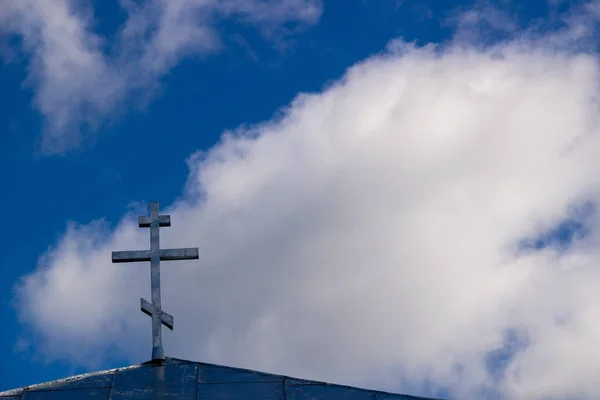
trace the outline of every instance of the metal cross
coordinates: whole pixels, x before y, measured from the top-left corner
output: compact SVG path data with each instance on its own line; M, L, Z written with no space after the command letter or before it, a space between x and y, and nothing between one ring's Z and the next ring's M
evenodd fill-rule
M152 318L152 333L153 341L152 360L164 360L161 326L163 324L173 331L173 317L165 312L161 308L160 277L160 261L183 260L198 259L198 248L164 249L160 249L159 236L159 227L166 227L170 226L170 215L159 215L159 206L157 202L152 202L149 204L150 216L140 216L138 220L140 227L150 227L150 250L128 251L124 251L112 252L112 263L151 261L151 290L152 304L142 298L141 301L141 311Z

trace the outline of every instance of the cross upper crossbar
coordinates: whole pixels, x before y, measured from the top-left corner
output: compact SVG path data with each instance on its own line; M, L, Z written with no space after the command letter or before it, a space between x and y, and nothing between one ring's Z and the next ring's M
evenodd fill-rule
M153 360L164 360L164 353L162 345L162 335L161 326L164 325L173 331L173 317L165 312L161 308L160 277L160 261L185 260L199 259L198 248L160 249L159 232L159 227L167 227L171 225L170 215L159 215L158 211L159 209L157 202L151 202L149 205L150 216L139 216L138 221L139 227L146 227L150 228L150 250L124 251L112 252L112 262L117 263L150 261L151 271L151 289L152 301L151 303L142 298L141 301L141 311L148 315L152 318L152 340L153 344L152 357Z
M170 217L169 215L158 215L155 217L160 227L169 227L171 226ZM142 216L138 217L138 221L139 227L150 227L154 217L152 215L150 216Z

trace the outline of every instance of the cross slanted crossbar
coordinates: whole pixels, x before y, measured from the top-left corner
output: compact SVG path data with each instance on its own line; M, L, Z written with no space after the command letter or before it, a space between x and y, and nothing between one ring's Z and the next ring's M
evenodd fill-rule
M159 207L157 202L151 202L149 206L150 212L150 216L140 216L138 220L139 227L150 227L150 250L128 251L124 251L112 252L112 263L135 262L150 261L151 265L151 291L152 303L141 298L141 310L146 314L152 318L152 333L153 341L152 360L160 360L164 359L164 353L162 343L162 335L161 326L164 325L173 331L173 317L165 312L161 308L160 277L160 261L184 260L199 259L198 248L160 249L159 234L159 228L170 226L170 215L159 215Z

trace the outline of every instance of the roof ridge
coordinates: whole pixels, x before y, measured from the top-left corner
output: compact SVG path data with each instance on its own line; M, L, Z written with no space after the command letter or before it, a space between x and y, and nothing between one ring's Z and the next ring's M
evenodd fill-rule
M40 389L54 384L67 383L84 379L92 376L115 373L121 371L145 367L147 363L143 363L123 367L119 367L105 370L89 372L72 376L57 379L36 384L28 385L0 392L0 396L22 395L23 392Z

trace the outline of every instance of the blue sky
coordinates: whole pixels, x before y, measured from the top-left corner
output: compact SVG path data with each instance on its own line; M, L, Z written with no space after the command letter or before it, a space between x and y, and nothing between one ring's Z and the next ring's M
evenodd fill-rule
M280 115L300 93L322 93L337 83L351 66L385 52L389 42L398 38L419 48L430 43L448 45L454 40L476 49L521 35L524 29L533 26L553 27L560 18L580 6L567 2L466 2L349 0L309 3L318 10L318 15L298 21L288 15L285 21L248 13L245 17L211 16L210 28L222 45L216 50L190 50L134 89L129 87L108 111L93 110L95 128L79 124L77 113L86 112L73 100L70 120L74 124L52 129L57 114L51 106L66 87L41 84L52 77L36 78L35 58L46 37L28 43L24 34L13 23L31 10L0 11L1 52L0 77L0 176L5 190L0 198L4 234L1 242L0 318L3 322L0 343L0 391L58 378L86 370L115 367L145 360L136 353L109 352L112 343L89 344L98 358L93 367L60 352L60 339L48 339L48 327L24 311L24 299L14 293L20 278L36 272L38 266L55 267L40 257L62 244L69 223L83 226L101 218L107 222L106 231L115 232L128 211L137 209L137 203L155 200L176 210L178 201L190 200L186 188L192 175L187 161L196 151L213 149L224 132L266 121L276 125ZM114 61L118 34L128 17L117 0L81 2L94 17L85 28L105 40L99 52ZM564 229L581 229L583 223L564 224L563 219L571 218L562 203L540 221L533 230L522 229L523 236L514 239L537 237L536 250L551 247L548 235L571 237ZM414 394L452 393L446 380L430 388L418 384L423 366L415 361L400 368L410 370L397 390L411 388ZM271 365L253 362L253 357L206 352L192 352L189 359L210 353L215 362L241 363L251 368ZM361 374L351 375L352 382L395 388L387 381L375 378L383 367L372 365ZM281 362L271 364L283 372L310 371L310 365ZM81 143L51 146L44 138L82 138ZM498 328L500 341L514 336L514 326ZM472 24L463 21L470 11L479 16ZM338 379L334 373L309 377L315 379ZM136 65L114 62L115 71ZM90 106L99 108L109 100L104 97ZM46 96L47 108L40 106L40 93ZM65 82L76 87L79 74ZM82 89L101 92L102 85ZM60 307L50 312L60 320ZM82 16L81 6L68 3ZM122 59L134 58L138 55L123 53ZM127 298L136 308L138 297ZM268 2L267 9L285 1ZM124 329L125 334L136 335L138 331ZM114 268L107 259L105 268ZM62 325L75 323L67 318ZM357 193L369 191L368 185ZM179 229L174 221L171 231ZM581 196L590 194L581 188ZM212 306L204 303L199 310ZM415 174L417 180L428 178Z

